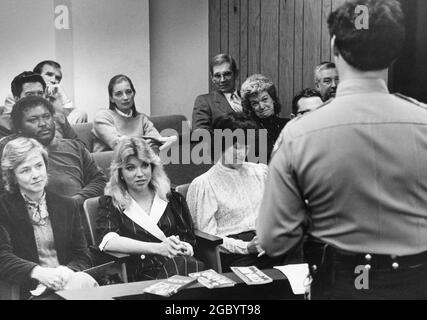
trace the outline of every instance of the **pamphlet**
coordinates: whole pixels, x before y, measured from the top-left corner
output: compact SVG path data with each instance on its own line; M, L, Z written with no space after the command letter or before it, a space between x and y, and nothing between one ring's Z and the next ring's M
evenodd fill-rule
M263 272L256 267L254 266L250 266L248 267L231 267L231 270L248 285L257 285L262 284L269 283L273 281L273 279L268 276Z
M236 282L218 273L214 270L212 269L208 269L210 270L206 270L199 272L189 274L190 277L197 279L198 282L204 286L210 289L214 288L218 288L234 286Z
M169 297L176 293L196 280L194 278L177 275L171 277L158 282L146 288L145 288L143 292L166 297Z

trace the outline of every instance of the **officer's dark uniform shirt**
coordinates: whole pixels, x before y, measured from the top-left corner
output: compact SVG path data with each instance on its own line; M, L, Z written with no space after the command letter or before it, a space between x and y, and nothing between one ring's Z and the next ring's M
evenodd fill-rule
M286 253L302 239L306 212L310 212L310 235L344 250L383 254L406 255L415 254L427 250L427 109L415 101L390 94L384 81L378 79L340 81L335 99L319 109L292 121L285 126L280 144L271 162L262 204L257 223L257 234L267 254L276 255Z

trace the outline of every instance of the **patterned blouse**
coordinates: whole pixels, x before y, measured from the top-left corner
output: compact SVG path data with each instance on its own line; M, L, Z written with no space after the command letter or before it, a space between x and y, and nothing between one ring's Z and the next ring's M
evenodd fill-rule
M47 208L46 199L46 194L44 193L39 201L34 201L30 199L23 193L21 193L24 199L26 207L32 223L34 232L39 259L39 265L43 267L56 267L60 265L59 263L55 246L53 231Z

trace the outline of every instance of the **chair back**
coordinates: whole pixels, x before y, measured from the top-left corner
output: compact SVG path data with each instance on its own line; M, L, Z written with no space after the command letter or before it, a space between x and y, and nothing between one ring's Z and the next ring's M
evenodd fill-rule
M86 219L88 227L88 229L90 237L91 245L95 246L97 242L96 235L96 219L98 208L98 203L99 197L92 197L94 198L89 198L84 201L83 206L84 212Z
M174 129L180 135L181 135L185 132L190 132L190 127L188 119L183 115L180 115L176 114L174 115L151 116L150 115L149 119L153 124L156 129L160 132L165 129Z
M90 122L88 123L81 123L72 125L72 127L76 133L79 139L86 145L87 149L91 152L93 151L93 141L94 137L92 133L93 125L94 124Z
M164 169L172 184L172 185L177 186L190 183L197 177L208 171L212 166L212 164L197 164L191 163L189 164L170 164L164 165Z
M94 161L99 168L103 171L107 178L108 180L110 177L110 167L112 160L113 155L113 151L103 151L105 152L100 152L92 153L92 156Z

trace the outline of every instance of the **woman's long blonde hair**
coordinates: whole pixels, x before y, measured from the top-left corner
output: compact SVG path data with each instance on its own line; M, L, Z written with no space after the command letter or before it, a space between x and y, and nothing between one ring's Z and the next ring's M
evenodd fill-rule
M159 156L157 156L146 141L141 138L135 137L122 137L114 150L112 163L110 169L110 179L105 188L105 194L111 196L114 204L119 210L123 210L127 208L131 200L131 198L127 190L127 186L122 177L122 170L128 162L129 157L134 156L138 159L151 165L152 173L152 177L148 187L155 192L162 199L167 201L167 195L170 191L170 181L165 172Z

